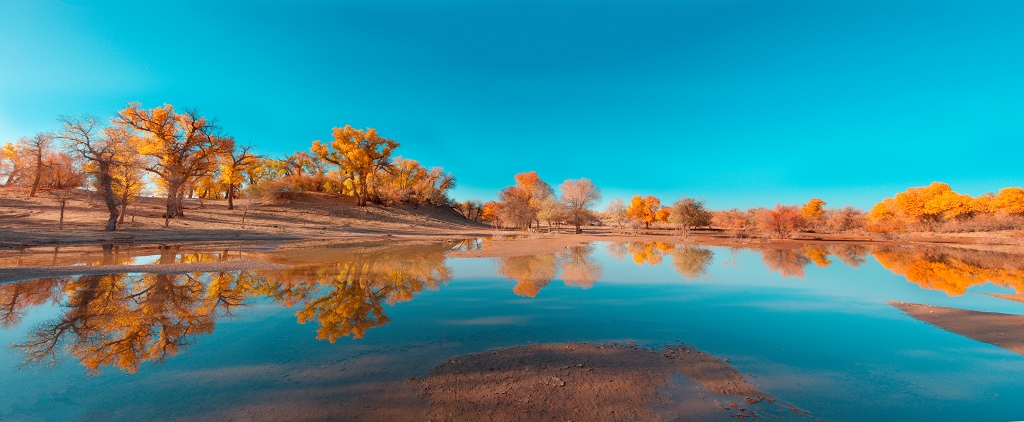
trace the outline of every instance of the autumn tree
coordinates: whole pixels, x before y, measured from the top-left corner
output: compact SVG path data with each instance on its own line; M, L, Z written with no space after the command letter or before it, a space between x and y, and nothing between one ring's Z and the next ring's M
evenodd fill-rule
M615 226L620 228L627 223L628 223L629 219L626 206L622 198L616 198L608 204L604 211L605 215Z
M219 135L219 130L213 121L202 116L194 109L179 113L169 104L149 110L142 109L140 103L129 103L128 107L118 112L115 122L123 124L144 134L136 138L138 152L149 158L146 170L159 178L167 194L165 218L183 217L182 196L182 188L186 183L215 169L218 156L234 148L233 139Z
M312 144L311 151L322 159L335 165L355 187L355 195L359 206L366 206L368 201L370 181L380 173L391 166L390 158L394 150L400 144L392 140L379 136L376 129L368 128L364 130L354 129L350 125L340 128L334 128L333 133L334 140L328 145L317 140Z
M58 203L60 212L58 231L62 230L66 205L76 192L85 182L85 175L79 162L73 157L65 153L51 151L43 162L47 163L40 177L40 189L48 194Z
M55 136L63 140L86 161L86 167L95 179L97 189L108 211L108 218L104 231L114 231L121 211L115 187L118 181L115 174L119 168L133 167L138 165L131 143L133 135L128 129L122 126L116 126L103 129L94 116L73 117L63 116L59 118L63 129Z
M712 214L706 209L703 201L698 200L691 198L684 197L674 203L670 209L671 211L668 217L668 222L678 225L684 232L689 230L690 228L711 226Z
M850 231L863 228L865 221L865 213L862 211L851 206L847 206L841 209L830 209L826 211L824 218L824 225L827 230L834 233Z
M501 222L499 217L500 213L501 205L499 202L491 200L483 204L480 210L480 220L491 224L495 228L501 226Z
M510 186L499 192L498 197L500 205L497 210L496 214L497 218L502 224L524 229L528 229L536 218L537 215L536 210L531 207L530 201L531 197L529 193L523 189L515 186Z
M816 229L822 225L825 214L824 207L827 203L819 198L812 198L800 208L800 212L806 223L810 227Z
M631 202L626 211L627 215L630 219L644 224L645 228L649 229L651 223L658 221L666 222L671 210L662 207L659 199L650 195L643 197L637 195L632 198Z
M30 138L24 137L19 140L20 149L27 157L30 168L31 180L29 197L35 197L38 190L42 179L42 174L46 165L45 159L51 151L51 146L53 139L53 134L41 132Z
M246 145L239 148L225 151L220 157L219 175L218 182L222 185L226 187L226 196L228 203L228 210L234 210L234 198L238 189L245 180L246 175L250 168L256 166L259 162L260 157L251 152L252 145Z
M0 176L5 177L4 186L10 186L23 183L30 177L31 166L31 162L25 143L13 143L7 142L0 150Z
M601 195L600 191L588 178L583 178L576 180L567 180L560 186L561 196L561 201L567 209L569 219L575 227L575 232L578 234L582 233L581 226L589 221L593 218L593 214L590 208L601 199Z
M992 199L992 211L1004 214L1019 215L1024 215L1024 189L1016 187L1008 187L1000 190L998 194Z
M766 209L762 210L757 213L757 220L758 228L771 232L780 237L787 237L792 233L805 227L806 223L797 206L785 206L778 203L774 209Z

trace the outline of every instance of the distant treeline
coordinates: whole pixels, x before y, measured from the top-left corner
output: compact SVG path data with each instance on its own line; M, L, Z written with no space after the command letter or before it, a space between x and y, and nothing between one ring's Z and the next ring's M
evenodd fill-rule
M601 213L589 208L600 198L599 190L584 178L595 198L581 206L574 198L580 196L579 192L568 193L563 183L561 198L533 171L514 175L515 184L502 190L497 201L468 201L457 205L467 217L489 222L496 227L522 229L547 228L568 222L574 225L605 225L637 231L655 226L679 230L684 234L697 228L729 230L741 236L759 233L770 236L787 237L797 232L835 233L872 232L887 235L916 231L985 231L1024 228L1024 189L1012 187L975 198L954 192L945 184L936 182L927 187L913 188L877 203L868 213L850 206L839 208L825 208L826 202L819 198L811 198L807 203L794 205L778 204L772 208L708 210L702 200L683 196L670 205L663 205L659 197L634 195L628 202L616 197Z

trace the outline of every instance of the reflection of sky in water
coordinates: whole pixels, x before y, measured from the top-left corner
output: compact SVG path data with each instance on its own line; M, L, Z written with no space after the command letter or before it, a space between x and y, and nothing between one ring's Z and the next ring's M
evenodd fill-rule
M164 366L144 364L137 374L126 376L114 367L97 376L84 377L85 370L68 360L56 368L11 369L20 357L7 348L0 355L0 373L6 386L18 385L0 397L0 417L35 414L44 419L117 416L187 417L226 406L273 401L296 391L313 395L331 385L420 375L446 357L531 342L632 341L652 347L681 341L728 360L766 390L811 412L812 417L833 420L1019 420L1020 403L1024 403L1024 356L924 324L887 305L886 301L900 301L1024 315L1024 304L974 293L1013 291L988 284L971 287L962 297L925 289L882 267L869 255L858 269L836 261L824 268L809 264L804 267L804 279L770 272L759 251L710 248L715 254L704 276L689 280L678 275L668 254L658 265L636 265L629 255L619 262L599 243L593 256L602 265L602 278L587 289L565 285L557 279L541 288L534 299L513 294L513 282L496 275L498 259L448 259L455 278L435 291L423 289L410 301L384 307L391 323L367 330L363 339L339 338L335 344L316 340L317 323L296 324L296 308L285 308L267 299L253 299L252 306L235 310L233 318L220 318L212 335L197 337L186 353L169 358ZM60 314L58 308L47 305L32 309L15 329L0 330L0 343L22 342L27 330ZM330 378L360 371L354 378ZM360 361L381 363L360 368Z

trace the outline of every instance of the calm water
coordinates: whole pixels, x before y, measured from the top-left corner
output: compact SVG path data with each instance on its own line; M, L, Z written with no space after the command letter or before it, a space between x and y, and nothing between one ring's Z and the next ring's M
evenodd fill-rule
M651 347L683 342L725 359L765 390L823 420L1024 420L1024 356L920 322L886 303L896 301L1023 315L1024 304L987 294L1024 292L1024 261L1016 255L948 250L820 246L758 250L648 243L598 243L550 255L495 259L445 258L448 250L484 248L487 242L475 241L458 245L374 246L357 251L342 247L261 252L156 250L117 261L144 263L257 258L293 266L286 270L171 275L129 274L51 278L0 285L0 343L12 346L0 350L0 420L263 418L316 418L324 408L350 416L410 377L420 376L447 357L533 342L628 341Z

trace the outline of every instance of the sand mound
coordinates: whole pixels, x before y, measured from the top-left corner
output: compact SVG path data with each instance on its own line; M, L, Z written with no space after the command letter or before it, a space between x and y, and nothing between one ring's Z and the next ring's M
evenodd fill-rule
M807 413L776 400L751 384L733 367L722 360L685 345L673 346L661 351L632 345L619 344L564 343L520 346L453 358L436 367L424 377L410 380L410 384L422 390L420 395L429 401L428 420L451 420L533 421L610 420L727 420L765 415L787 418L805 418Z

